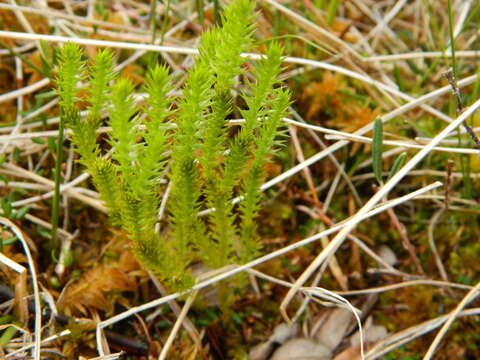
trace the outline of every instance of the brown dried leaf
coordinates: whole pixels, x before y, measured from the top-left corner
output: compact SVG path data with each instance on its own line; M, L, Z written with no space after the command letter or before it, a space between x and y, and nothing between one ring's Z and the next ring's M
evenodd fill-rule
M116 264L101 265L87 272L79 282L69 287L61 300L60 306L68 314L79 312L85 315L89 307L108 312L111 312L118 296L111 296L111 291L130 291L136 288L135 280L130 276L128 272L134 269L136 265L131 262L132 255L128 253L124 253Z

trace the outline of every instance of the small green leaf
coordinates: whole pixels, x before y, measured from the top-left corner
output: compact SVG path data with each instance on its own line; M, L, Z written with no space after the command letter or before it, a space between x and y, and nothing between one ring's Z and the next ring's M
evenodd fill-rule
M12 209L11 202L8 200L0 199L1 201L1 206L5 217L10 218L12 217Z
M383 149L383 124L381 118L376 118L374 122L373 130L372 153L372 160L373 170L376 178L379 183L382 183L382 177L383 163L382 159Z
M20 149L17 147L16 147L13 149L12 156L14 162L19 162L20 158Z
M3 240L2 241L2 246L6 246L14 244L16 241L17 243L18 238L15 236L11 236L13 237L9 237Z
M33 143L39 144L41 145L45 144L45 140L41 138L33 138L31 139Z
M43 112L38 116L40 117L38 117L44 127L46 127L48 125L47 121L47 117L45 113Z
M39 226L37 226L37 233L44 238L49 239L50 237L50 231L47 229L43 227Z
M6 185L8 185L9 180L5 177L2 175L0 175L0 181L4 183Z
M56 150L56 139L52 137L51 137L49 138L48 138L47 142L47 146L50 151L55 152Z
M50 285L51 283L52 287L57 288L57 289L61 287L61 284L59 278L55 276L52 276L50 279Z
M63 250L64 256L63 260L63 264L65 267L69 267L73 264L74 258L73 252L70 250Z
M330 1L327 12L327 23L329 27L332 27L336 14L340 4L340 0L330 0Z
M23 219L27 213L30 209L30 207L29 206L26 206L22 207L15 212L15 218L18 219Z
M388 175L388 179L390 179L403 165L407 156L407 154L408 153L404 152L397 157Z
M3 349L11 340L16 334L19 331L14 327L10 326L5 329L0 337L0 348L2 348Z
M108 20L109 16L109 14L105 6L105 3L102 1L97 1L95 4L95 9L97 13L104 21Z
M56 96L57 95L55 91L53 90L49 91L46 91L35 95L35 100L38 101L43 100L47 100L52 98Z
M12 315L5 315L0 317L0 325L2 325L10 323L14 321L15 319L16 318Z

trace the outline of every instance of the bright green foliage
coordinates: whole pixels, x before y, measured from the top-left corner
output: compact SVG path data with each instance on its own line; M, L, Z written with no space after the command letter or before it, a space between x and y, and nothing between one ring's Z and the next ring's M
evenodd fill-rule
M82 59L82 54L78 45L71 43L67 43L62 49L61 53L59 54L59 58L62 65L59 69L56 81L57 88L57 92L60 97L61 110L75 108L75 104L79 90L76 82L83 80L85 63Z
M115 77L113 66L113 60L112 53L108 51L102 50L97 53L92 64L89 68L89 81L90 85L87 100L90 104L88 108L89 112L85 120L72 123L72 129L74 132L73 142L78 146L78 151L82 156L81 161L90 171L96 158L99 156L99 150L96 141L97 136L96 131L101 123L102 111L106 106L110 92L109 84Z
M246 59L240 55L254 47L254 6L251 0L238 0L225 10L221 27L213 28L202 36L199 49L200 55L190 70L182 91L184 96L175 99L169 97L172 82L166 67L156 66L148 71L143 89L148 95L142 108L138 106L133 95L135 88L129 80L122 78L115 80L111 52L105 51L99 52L89 70L89 115L81 120L76 111L69 123L74 131L73 140L108 209L113 223L120 226L129 234L135 254L140 261L176 288L182 288L191 284L188 268L191 263L199 260L215 268L232 263L247 261L258 254L259 248L256 219L260 211L261 185L264 181L264 164L279 145L279 138L283 133L280 126L289 106L290 93L279 86L278 76L281 70L281 48L276 42L267 47L266 57L253 63L253 81L244 81L245 89L239 93L245 108L239 108L232 97L242 78ZM162 177L171 180L171 193L167 204L168 224L161 236L154 231L160 204L160 195L166 191L159 181ZM107 140L112 149L103 156L96 142L96 132L104 115L112 129ZM227 120L239 112L245 120L240 128L232 129ZM73 67L66 63L71 59L61 51L61 74ZM197 216L200 210L215 208L205 218ZM237 196L244 197L237 210L232 200ZM70 103L62 103L62 107L71 108ZM65 84L71 84L73 80L65 78ZM69 91L76 97L75 86ZM77 61L76 68L83 68ZM77 47L78 58L82 54Z
M63 146L64 130L65 124L72 123L78 120L78 112L76 108L77 95L79 91L77 83L83 79L83 73L85 64L81 57L81 52L77 45L68 42L64 47L59 60L64 64L60 68L56 79L57 91L60 98L60 102L61 109L56 148L56 159L54 173L54 193L51 214L52 221L51 242L52 254L54 258L58 246L57 233L59 214L60 193L61 173L61 164L63 160Z

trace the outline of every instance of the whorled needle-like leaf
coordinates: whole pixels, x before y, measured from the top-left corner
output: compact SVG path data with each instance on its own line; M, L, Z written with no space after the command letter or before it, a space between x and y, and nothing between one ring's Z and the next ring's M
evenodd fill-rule
M374 173L376 178L379 183L382 183L382 178L383 162L382 158L383 150L383 124L381 118L376 118L374 122L373 130L372 149L372 164Z

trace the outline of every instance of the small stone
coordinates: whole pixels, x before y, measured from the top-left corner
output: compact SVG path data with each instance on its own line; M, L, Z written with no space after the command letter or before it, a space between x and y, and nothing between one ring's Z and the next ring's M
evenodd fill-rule
M274 330L272 336L270 337L270 341L274 343L281 344L282 344L289 339L295 336L298 330L298 328L297 324L287 325L286 323L282 323L278 325L277 325Z
M387 264L391 266L396 266L394 265L398 264L398 259L396 255L388 246L384 245L382 245L379 249L378 253L379 257L383 259Z
M287 341L286 343L276 350L271 360L331 360L331 352L329 349L322 345L313 341L313 340L305 338L295 338Z

